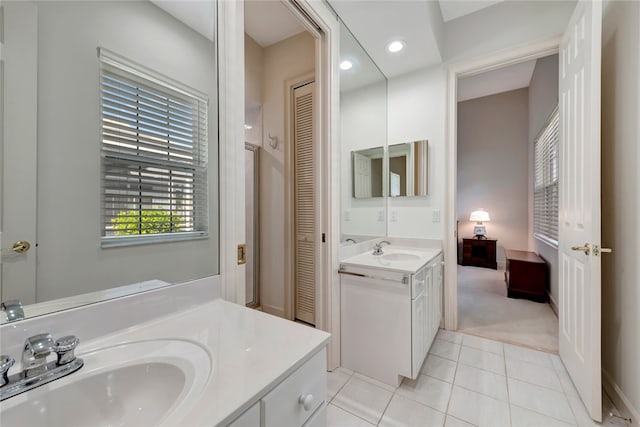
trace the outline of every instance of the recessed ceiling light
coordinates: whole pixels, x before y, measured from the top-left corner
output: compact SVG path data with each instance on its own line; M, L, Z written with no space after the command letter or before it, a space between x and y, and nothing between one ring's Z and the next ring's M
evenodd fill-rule
M340 63L340 69L343 70L350 70L353 66L352 62L348 61L349 60L345 60Z
M396 53L404 49L405 48L405 44L404 42L399 40L395 40L387 44L386 48L387 50L388 51L392 53Z

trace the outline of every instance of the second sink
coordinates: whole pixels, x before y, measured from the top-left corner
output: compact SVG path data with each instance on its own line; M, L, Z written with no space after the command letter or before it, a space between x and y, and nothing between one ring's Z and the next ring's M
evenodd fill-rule
M396 252L392 253L388 253L381 256L384 260L393 261L416 261L420 259L420 256L413 254L401 252Z

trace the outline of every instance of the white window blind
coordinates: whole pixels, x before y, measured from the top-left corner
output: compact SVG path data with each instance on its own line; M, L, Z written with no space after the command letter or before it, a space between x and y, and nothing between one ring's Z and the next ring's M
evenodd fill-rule
M181 84L102 49L99 53L101 62L100 89L102 151L103 246L206 237L208 232L207 143L207 100L205 96Z
M534 152L535 163L534 168L535 177L534 194L534 235L550 244L557 246L558 240L558 210L559 160L558 156L559 146L559 115L557 106L534 142Z

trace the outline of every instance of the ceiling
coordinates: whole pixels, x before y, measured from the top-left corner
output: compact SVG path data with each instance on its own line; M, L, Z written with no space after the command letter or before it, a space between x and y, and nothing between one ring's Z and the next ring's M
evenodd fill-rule
M458 85L457 92L459 102L513 90L524 88L529 86L537 60L532 60L498 69L458 80Z
M455 1L447 1L439 0L439 4L442 15L443 21L447 22L460 17L467 15L498 3L505 0L495 0Z
M215 5L213 0L151 0L151 2L210 40L214 40Z
M245 32L263 48L270 46L299 33L306 30L299 22L295 16L279 1L251 0L245 2Z
M527 3L542 5L543 18L552 19L555 13L554 7L563 2L505 0L329 0L330 4L358 40L343 34L341 41L341 54L349 57L354 64L353 72L342 72L342 90L347 90L380 79L380 70L388 79L422 68L444 63L451 44L445 38L459 35L464 28L472 42L477 35L495 38L503 29L489 24L496 21L505 25L510 24L517 27L523 22L536 26L536 22ZM282 2L270 0L247 0L245 4L245 30L261 47L266 47L306 30ZM459 101L475 98L528 86L536 61L524 63L461 80L458 89ZM155 4L209 39L213 40L214 30L214 16L213 0L150 0ZM388 41L399 39L406 43L406 49L396 54L388 53L385 48ZM480 33L473 33L473 27L483 29ZM357 74L356 69L367 74Z

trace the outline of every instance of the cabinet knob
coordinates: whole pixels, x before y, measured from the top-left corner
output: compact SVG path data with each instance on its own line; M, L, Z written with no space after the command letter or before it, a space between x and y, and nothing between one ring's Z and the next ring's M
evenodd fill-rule
M299 404L302 405L306 412L312 409L314 405L314 396L311 394L307 394L305 395L301 395L299 398Z

